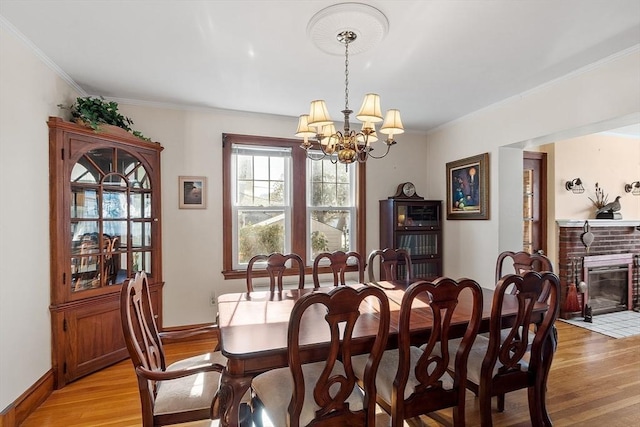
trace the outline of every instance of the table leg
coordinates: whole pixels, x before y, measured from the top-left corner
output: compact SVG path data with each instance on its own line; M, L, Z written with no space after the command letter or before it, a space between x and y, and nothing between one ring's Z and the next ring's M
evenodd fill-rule
M230 375L226 369L222 373L219 392L220 416L221 427L240 427L239 412L241 399L249 388L251 383L251 377L237 376Z

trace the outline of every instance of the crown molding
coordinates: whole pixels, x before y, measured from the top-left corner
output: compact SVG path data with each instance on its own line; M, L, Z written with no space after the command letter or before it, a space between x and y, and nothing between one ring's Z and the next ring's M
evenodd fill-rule
M33 52L41 61L70 86L82 96L86 96L87 95L86 91L75 82L71 77L46 55L28 38L22 33L5 18L0 14L0 27L5 29L11 33Z
M575 70L555 79L550 80L540 85L528 90L496 102L473 112L443 124L429 130L427 134L432 134L447 129L456 125L463 121L484 113L504 106L516 100L524 98L564 81L572 79L580 75L596 69L608 63L613 62L620 58L639 52L640 52L640 43L592 63Z

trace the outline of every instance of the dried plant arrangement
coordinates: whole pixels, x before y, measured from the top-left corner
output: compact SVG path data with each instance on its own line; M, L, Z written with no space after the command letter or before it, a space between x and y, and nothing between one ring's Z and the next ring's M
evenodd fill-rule
M604 194L603 190L602 189L597 182L595 185L595 200L590 197L588 197L589 199L597 209L599 209L603 207L607 204L608 198L608 194Z

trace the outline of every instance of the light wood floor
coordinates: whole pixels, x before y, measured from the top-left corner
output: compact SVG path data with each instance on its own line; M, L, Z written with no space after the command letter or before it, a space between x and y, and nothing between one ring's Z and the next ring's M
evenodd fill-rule
M559 346L553 362L548 385L548 409L555 426L587 426L626 427L640 425L640 336L619 339L615 339L558 321ZM21 426L28 427L62 426L66 427L139 426L141 422L139 400L134 371L129 359L70 384L60 390L55 391ZM493 420L496 427L517 426L530 426L526 391L522 390L507 394L505 413L494 412ZM214 345L213 341L194 342L166 345L167 356L170 361L209 351ZM479 416L476 397L467 391L467 426L479 426ZM444 410L437 413L437 417L444 425L427 418L421 422L423 426L451 425L451 410Z

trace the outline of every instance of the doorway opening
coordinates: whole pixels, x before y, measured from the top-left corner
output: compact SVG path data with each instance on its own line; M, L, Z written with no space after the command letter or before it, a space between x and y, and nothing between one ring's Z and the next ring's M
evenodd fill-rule
M527 252L531 254L536 253L547 254L547 217L546 213L547 187L546 183L547 167L547 154L542 152L537 152L523 151L523 251Z

